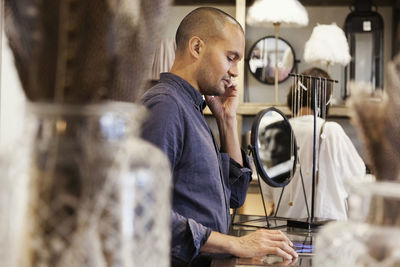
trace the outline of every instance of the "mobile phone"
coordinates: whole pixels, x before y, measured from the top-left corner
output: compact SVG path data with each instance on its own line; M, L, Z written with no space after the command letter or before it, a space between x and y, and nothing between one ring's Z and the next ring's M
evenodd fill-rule
M292 241L293 245L293 247L297 253L306 253L308 254L313 253L313 245L311 241Z

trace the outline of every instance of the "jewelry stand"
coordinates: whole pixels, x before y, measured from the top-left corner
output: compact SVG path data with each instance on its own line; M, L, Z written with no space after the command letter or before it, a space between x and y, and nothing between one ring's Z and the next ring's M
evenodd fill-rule
M311 229L319 227L332 220L321 218L317 218L314 216L315 202L316 177L316 173L317 147L317 119L319 111L318 106L319 92L321 92L321 98L326 100L326 90L322 90L322 83L325 82L325 87L328 82L332 82L336 83L339 81L330 79L308 76L297 74L292 74L292 73L288 75L295 78L299 78L311 80L311 84L313 84L313 90L314 100L313 104L314 110L314 118L313 141L313 160L312 183L312 189L311 210L311 214L308 218L300 219L288 219L287 224L288 227L293 227L305 229ZM326 116L325 104L324 107L321 111L322 113L322 117ZM304 191L304 195L306 199L306 195ZM308 211L308 205L307 208Z

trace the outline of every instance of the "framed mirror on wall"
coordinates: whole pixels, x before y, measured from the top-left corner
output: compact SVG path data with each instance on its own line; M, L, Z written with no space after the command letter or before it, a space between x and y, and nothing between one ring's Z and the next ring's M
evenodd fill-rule
M295 53L293 48L287 41L282 38L278 38L278 45L276 48L274 36L267 36L258 40L251 48L248 57L248 68L251 73L259 82L271 85L274 85L275 67L275 53L277 53L278 63L278 82L282 83L288 78L290 73L295 69L296 63Z
M384 25L382 16L376 11L372 10L372 4L370 0L356 0L355 6L350 14L346 18L344 27L346 35L350 48L350 52L352 59L349 65L345 69L345 85L343 91L342 98L345 99L349 96L349 92L347 90L347 84L352 80L359 82L371 83L373 90L379 89L383 89L384 80Z

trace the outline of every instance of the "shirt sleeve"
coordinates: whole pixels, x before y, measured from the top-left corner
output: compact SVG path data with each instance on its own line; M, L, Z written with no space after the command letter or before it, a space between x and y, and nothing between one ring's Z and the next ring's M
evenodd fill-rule
M180 123L182 120L180 112L175 100L171 96L163 94L158 94L143 101L144 105L149 109L148 117L142 127L142 138L153 144L162 150L168 157L172 170L179 160L182 152L184 133L182 127L180 127Z
M199 255L201 247L204 245L211 233L211 229L208 228L198 223L192 219L187 218L181 215L176 212L172 211L172 238L171 251L173 259L174 260L179 262L188 263L194 259L195 257Z
M248 156L247 156L243 149L242 151L241 149L244 166L242 166L234 160L230 158L229 163L229 185L231 193L230 198L230 208L237 208L242 206L246 198L247 190L250 182L252 178L252 172L250 163L252 159Z
M149 98L145 98L143 102L145 106L149 109L149 115L146 121L142 127L142 138L152 143L162 150L166 154L173 169L175 165L179 162L182 152L184 133L180 123L182 119L179 109L175 101L171 96L160 94ZM200 248L204 245L212 230L206 227L192 219L187 218L172 210L171 219L172 240L171 247L172 261L176 261L182 263L187 264L200 253Z

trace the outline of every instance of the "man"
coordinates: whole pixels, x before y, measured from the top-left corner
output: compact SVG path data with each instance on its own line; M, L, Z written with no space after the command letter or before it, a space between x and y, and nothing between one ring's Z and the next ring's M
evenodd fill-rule
M196 262L200 253L228 253L241 257L251 257L276 254L290 260L297 255L291 247L291 242L279 231L262 230L243 237L227 236L230 218L229 207L236 208L243 204L251 177L250 167L245 155L240 148L237 130L236 112L238 105L238 92L232 78L238 75L237 63L243 58L245 41L243 29L235 19L218 9L203 7L193 11L184 18L176 32L176 57L170 73L161 73L160 82L143 95L143 102L152 112L143 129L143 137L163 150L169 159L173 175L172 245L171 250L173 267ZM218 148L202 112L205 106L206 102L216 119L220 135L221 149Z

